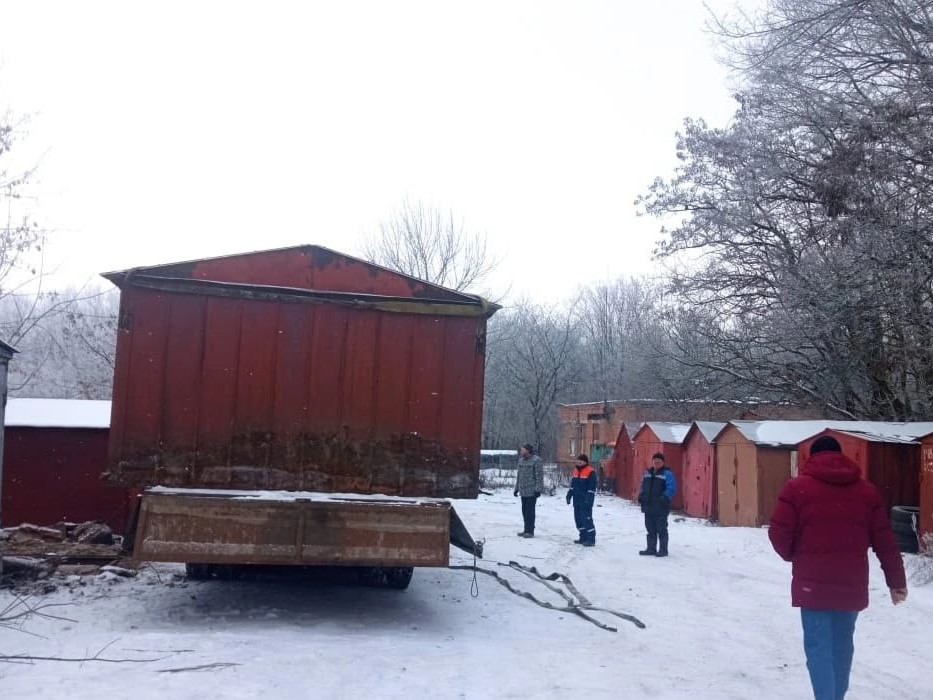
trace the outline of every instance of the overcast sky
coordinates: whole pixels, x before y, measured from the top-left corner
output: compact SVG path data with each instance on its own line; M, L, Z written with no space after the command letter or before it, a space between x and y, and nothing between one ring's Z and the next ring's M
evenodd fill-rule
M485 232L503 261L494 284L546 302L568 295L581 283L652 271L650 253L659 223L637 218L633 201L656 176L670 173L674 165L674 134L685 116L699 116L724 125L735 108L725 70L716 63L702 0L469 2L417 1L69 3L0 0L0 106L31 117L16 162L39 165L32 192L34 213L51 234L48 258L62 280L81 281L105 270L304 243L317 243L350 253L360 252L360 241L407 198L454 211L470 228ZM707 4L720 11L734 4L723 0Z

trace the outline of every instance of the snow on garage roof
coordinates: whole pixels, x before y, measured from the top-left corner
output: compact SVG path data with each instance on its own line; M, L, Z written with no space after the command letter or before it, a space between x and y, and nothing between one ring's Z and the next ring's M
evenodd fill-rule
M760 445L775 446L786 446L795 445L829 428L848 432L871 434L878 440L890 439L894 441L913 440L933 432L933 422L918 422L908 423L900 422L811 420L807 421L732 421L731 423L750 441Z
M725 428L726 424L725 422L702 421L696 421L693 423L703 435L708 442L713 442L717 435Z
M110 425L111 401L32 398L10 398L7 402L5 414L5 427L66 428L108 429Z
M664 443L682 444L691 426L691 423L685 423L654 421L647 421L638 432L646 427L651 429L654 434Z

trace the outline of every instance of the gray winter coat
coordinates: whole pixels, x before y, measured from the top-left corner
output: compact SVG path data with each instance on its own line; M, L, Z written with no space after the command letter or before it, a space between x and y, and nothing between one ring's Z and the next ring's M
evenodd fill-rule
M544 493L544 467L542 459L536 455L531 455L528 457L519 459L517 465L517 475L515 488L519 493L521 497L531 497L538 493Z

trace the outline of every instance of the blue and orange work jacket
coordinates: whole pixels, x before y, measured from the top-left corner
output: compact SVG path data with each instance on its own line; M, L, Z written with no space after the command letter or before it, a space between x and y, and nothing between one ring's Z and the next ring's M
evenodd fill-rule
M596 472L591 465L587 464L582 467L575 467L567 496L568 503L572 500L575 508L592 508L594 503L597 487L597 476Z

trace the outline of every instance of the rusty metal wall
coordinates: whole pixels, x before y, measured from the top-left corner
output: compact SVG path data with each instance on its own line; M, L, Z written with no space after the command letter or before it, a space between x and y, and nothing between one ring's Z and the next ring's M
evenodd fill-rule
M5 431L4 454L2 526L13 526L26 522L41 525L51 525L61 521L80 522L101 519L117 532L122 532L129 509L129 495L126 489L110 487L101 482L100 473L107 459L108 430L102 429L7 427Z
M624 423L619 429L611 456L607 461L607 475L611 471L615 486L615 494L621 497L632 499L631 493L633 461L633 450L631 440Z
M115 372L109 466L109 477L126 484L259 489L292 489L416 496L473 497L477 495L485 344L485 317L396 313L329 303L279 303L266 299L236 298L142 288L126 283L122 289ZM338 255L311 262L303 248L157 268L159 275L198 275L202 279L284 285L309 284L336 289L412 296L437 289Z
M408 277L319 246L310 245L267 251L256 252L144 268L162 277L217 281L334 291L418 298L457 299L463 296L448 289Z
M716 518L716 496L717 490L716 452L714 447L700 430L693 428L684 443L683 454L684 467L683 482L684 511L690 516L704 518Z
M923 534L933 536L933 436L928 436L921 441L920 492L919 502L920 506L920 529Z

